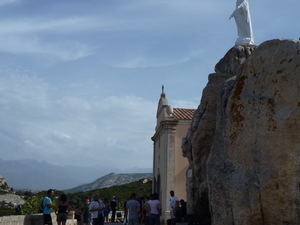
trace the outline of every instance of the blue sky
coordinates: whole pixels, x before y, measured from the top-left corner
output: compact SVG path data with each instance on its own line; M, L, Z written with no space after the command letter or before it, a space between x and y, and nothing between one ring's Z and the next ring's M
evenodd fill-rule
M213 73L215 65L235 43L237 34L234 20L228 20L235 7L235 0L225 1L215 0L68 0L0 0L0 153L2 160L31 158L59 165L78 165L85 166L105 164L122 169L133 168L152 168L152 145L151 137L155 131L157 106L161 91L161 85L164 84L169 104L178 108L197 108L209 73ZM274 38L287 38L298 39L300 35L299 13L298 0L275 1L249 0L255 43L257 45Z

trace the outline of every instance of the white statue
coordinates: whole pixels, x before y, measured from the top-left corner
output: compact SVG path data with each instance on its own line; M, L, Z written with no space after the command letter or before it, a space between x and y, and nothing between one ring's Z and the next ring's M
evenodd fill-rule
M254 40L253 35L251 20L249 7L248 0L237 0L236 4L236 8L234 12L232 14L229 19L230 19L234 17L236 22L238 34L238 38L235 43L236 45L249 44L254 44Z

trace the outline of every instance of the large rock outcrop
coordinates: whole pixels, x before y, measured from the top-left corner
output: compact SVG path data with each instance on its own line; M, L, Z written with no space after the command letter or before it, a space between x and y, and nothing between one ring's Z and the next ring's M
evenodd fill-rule
M0 175L0 205L1 207L10 208L14 208L20 205L24 204L25 201L19 196L13 193L13 189L8 186L4 177Z
M245 63L239 69L233 88L224 90L218 104L217 125L212 148L207 166L207 174L210 204L213 224L237 224L242 225L287 224L293 225L300 224L300 136L300 42L291 40L273 40L262 43Z
M187 178L187 201L189 214L195 214L196 220L206 222L210 220L209 204L208 197L207 177L206 164L208 156L210 152L214 137L216 127L217 109L217 101L220 95L223 83L234 76L238 66L246 60L251 54L255 50L256 46L234 46L220 61L215 68L216 73L210 74L208 83L203 91L200 105L196 111L187 135L182 144L183 154L189 161L189 168L192 172L192 176Z
M3 193L3 192L6 193L12 192L12 188L10 188L7 184L6 179L2 176L0 174L0 192Z
M250 51L253 54L245 54L247 60L235 60L233 56L240 55L235 51L226 55L227 59L223 59L216 66L216 71L221 72L227 71L233 75L230 79L224 80L219 89L213 91L217 100L203 103L204 91L199 108L186 139L183 143L183 154L189 158L192 175L188 180L187 187L190 198L192 213L201 214L201 207L194 207L205 197L213 225L264 225L283 224L296 225L300 224L300 102L299 98L300 94L300 42L295 40L275 39L264 43ZM208 103L214 108L208 116L201 112L201 108L207 108ZM212 96L212 92L205 95ZM207 123L208 117L211 123Z

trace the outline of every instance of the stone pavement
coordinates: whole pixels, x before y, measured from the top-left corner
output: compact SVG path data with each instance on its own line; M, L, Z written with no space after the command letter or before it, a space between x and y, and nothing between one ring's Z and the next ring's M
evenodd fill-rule
M122 222L117 222L113 223L109 222L105 222L104 225L124 225L124 223ZM176 225L188 225L188 222L182 222L180 223L176 223ZM141 224L139 225L143 225L145 224Z

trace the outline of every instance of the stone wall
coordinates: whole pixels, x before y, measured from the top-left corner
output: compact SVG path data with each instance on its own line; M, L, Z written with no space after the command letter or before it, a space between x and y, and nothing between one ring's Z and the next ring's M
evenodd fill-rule
M225 56L216 66L217 75L223 77L225 81L213 82L216 86L211 89L212 74L206 88L203 93L202 99L187 136L183 144L183 153L189 159L192 175L187 184L190 198L191 213L198 215L204 215L214 225L226 225L230 224L247 225L283 224L296 225L300 224L300 102L300 44L299 40L276 39L264 43L257 47L253 46L236 46L228 52ZM205 205L197 208L203 201ZM221 74L227 74L230 79Z
M39 225L43 224L43 215L41 214L36 214L34 215L26 215L8 216L0 217L0 225ZM77 221L74 218L73 214L74 213L70 214L68 219L66 225L77 225ZM53 225L57 225L55 212L51 214Z

